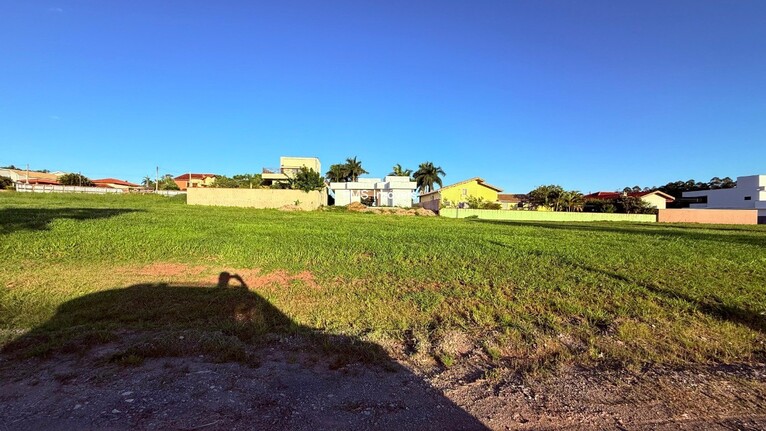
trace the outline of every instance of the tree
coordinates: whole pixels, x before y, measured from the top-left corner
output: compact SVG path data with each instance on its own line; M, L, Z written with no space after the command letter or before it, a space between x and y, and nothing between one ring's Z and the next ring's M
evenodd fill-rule
M4 189L8 189L12 188L13 184L12 178L4 176L0 176L0 190Z
M289 178L290 188L294 189L301 190L307 193L311 191L324 189L325 185L324 178L317 172L310 168L302 166L290 180Z
M262 178L261 174L237 174L230 178L222 175L217 177L213 187L218 188L259 188L262 183Z
M585 202L582 192L576 191L565 191L559 195L558 199L559 201L559 208L564 209L567 211L582 211Z
M332 164L330 168L325 175L330 182L344 182L348 180L348 174L345 164Z
M155 182L149 176L145 176L142 181L142 185L147 188L152 189L156 188L155 187Z
M174 182L173 175L169 174L165 174L159 181L159 190L180 190L180 187Z
M419 168L413 175L419 191L427 193L434 190L434 184L438 184L442 188L442 181L440 177L447 175L442 168L434 165L432 162L426 162L419 165Z
M0 167L0 169L7 169L16 170L20 170L20 168L16 167L17 166L10 164L12 165L4 166Z
M627 214L642 214L651 213L654 211L649 204L639 197L635 196L623 195L616 200L617 207L623 212Z
M354 182L358 180L359 175L365 174L369 173L362 168L362 162L357 160L356 156L352 158L347 158L345 166L349 179Z
M549 207L557 211L562 202L561 196L564 192L564 190L561 186L555 185L542 185L529 192L529 196L530 204L534 207Z
M78 173L69 173L63 175L58 178L58 182L62 185L77 186L91 187L96 186L91 180L84 176Z
M391 176L405 176L409 177L411 176L413 171L410 169L404 169L400 164L396 164L392 169L393 169L391 173L388 174Z

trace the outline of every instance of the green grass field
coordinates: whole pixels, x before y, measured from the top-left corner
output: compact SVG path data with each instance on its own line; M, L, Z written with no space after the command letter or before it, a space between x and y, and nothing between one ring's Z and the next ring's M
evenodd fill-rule
M484 350L488 361L527 370L567 363L615 366L762 361L766 347L766 226L751 227L597 223L499 222L364 214L335 210L309 213L187 206L182 199L141 196L37 195L3 192L0 197L0 327L2 344L16 343L13 352L38 355L78 350L87 343L107 342L134 332L173 334L193 332L191 345L135 350L130 359L146 354L212 352L228 351L227 340L236 339L244 345L258 343L267 333L311 331L370 341L424 360L430 358L447 366L459 363L465 342ZM213 286L221 270L241 274L251 290L216 290ZM241 307L254 297L265 299L261 305ZM236 348L219 359L239 359ZM271 307L282 317L269 318L264 307Z

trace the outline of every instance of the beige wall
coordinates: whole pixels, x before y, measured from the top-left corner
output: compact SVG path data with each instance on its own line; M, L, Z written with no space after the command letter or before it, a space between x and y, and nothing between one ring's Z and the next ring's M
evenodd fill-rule
M658 221L665 223L698 223L721 224L758 224L758 210L718 209L660 209L658 216Z
M640 197L643 201L648 203L651 207L659 209L666 209L666 200L664 197L654 194L650 194Z
M227 206L261 208L279 208L286 205L294 205L296 201L300 201L299 206L305 210L315 210L321 205L326 204L326 191L313 191L308 193L298 190L264 189L237 189L215 188L190 188L187 192L187 204L194 205Z

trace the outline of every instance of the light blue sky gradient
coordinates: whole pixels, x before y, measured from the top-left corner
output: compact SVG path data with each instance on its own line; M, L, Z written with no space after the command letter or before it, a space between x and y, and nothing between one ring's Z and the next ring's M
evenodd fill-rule
M93 178L112 177L138 181L159 165L162 173L207 172L231 175L278 165L279 155L319 156L325 169L349 156L358 156L372 176L384 176L396 162L411 168L430 160L447 171L446 184L478 175L509 192L525 192L538 185L552 183L584 192L663 184L671 180L766 173L766 2L762 1L383 1L180 1L27 0L0 2L0 163L80 172Z

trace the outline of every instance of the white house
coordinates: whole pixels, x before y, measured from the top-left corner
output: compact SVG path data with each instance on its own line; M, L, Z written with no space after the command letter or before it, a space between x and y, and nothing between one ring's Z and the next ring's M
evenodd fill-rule
M335 199L335 205L344 206L354 202L361 202L363 199L372 201L374 206L397 207L404 207L408 208L412 206L413 193L417 187L416 183L412 181L406 176L387 176L383 179L377 178L360 178L354 182L330 182L329 187Z
M758 209L759 222L766 223L766 175L738 176L736 187L727 189L704 190L700 191L683 192L683 200L691 200L690 208L705 209Z

